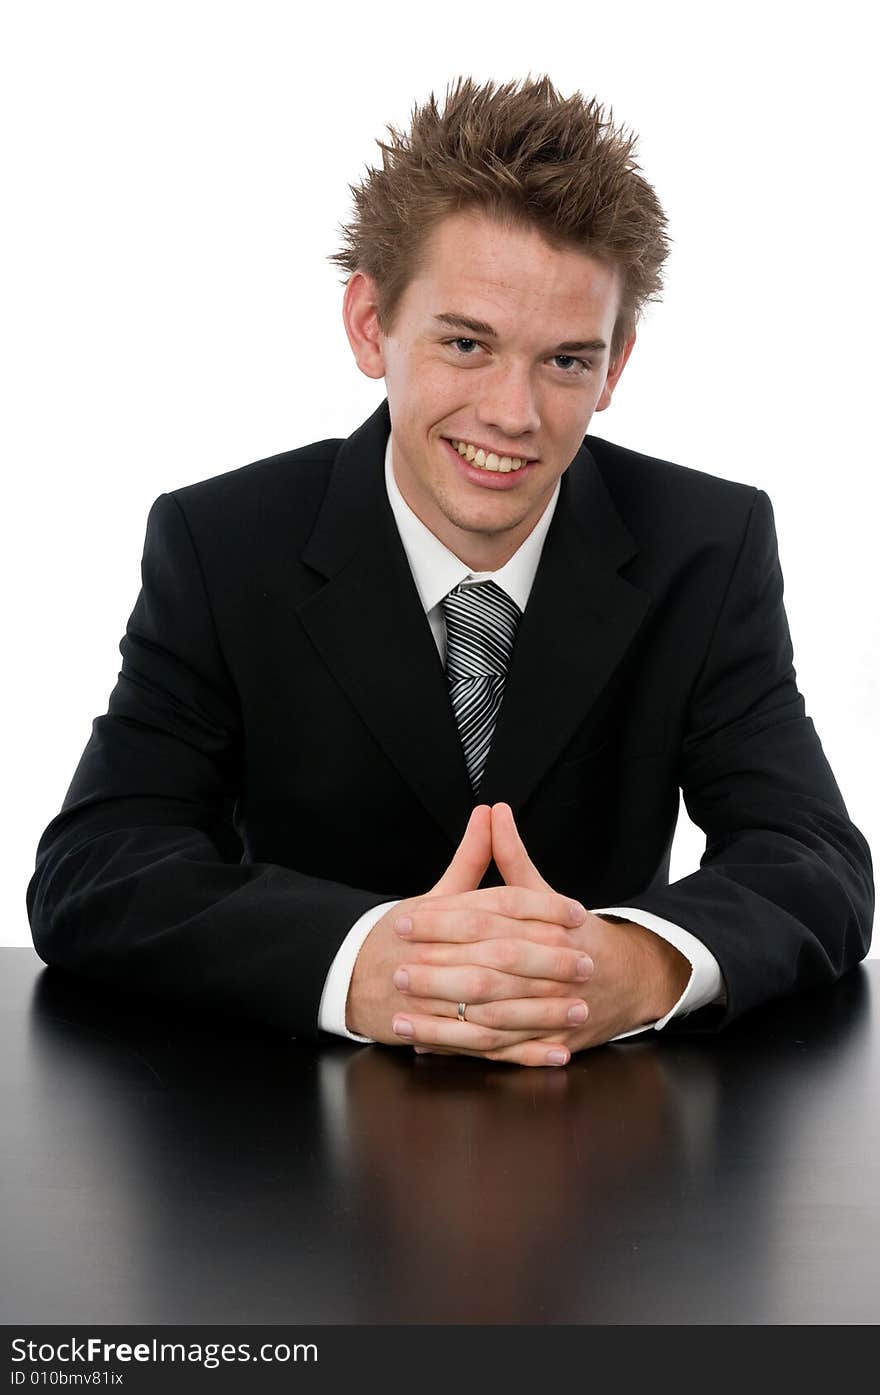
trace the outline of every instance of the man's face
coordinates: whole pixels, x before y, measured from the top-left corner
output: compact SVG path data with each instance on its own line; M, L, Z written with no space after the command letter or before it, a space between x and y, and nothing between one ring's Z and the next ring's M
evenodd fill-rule
M609 349L619 303L618 273L579 251L554 249L535 230L507 227L479 213L451 214L436 227L426 245L422 268L405 290L389 333L371 329L375 354L371 375L385 377L392 424L392 461L400 493L424 524L473 570L495 570L511 556L539 520L556 483L579 448L593 412L606 406L632 345L631 340L610 372Z

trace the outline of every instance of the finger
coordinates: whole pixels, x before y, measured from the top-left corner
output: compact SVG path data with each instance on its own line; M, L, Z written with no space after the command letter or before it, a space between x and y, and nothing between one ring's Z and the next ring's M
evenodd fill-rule
M400 938L431 948L431 956L423 949L418 956L427 962L473 962L474 945L483 941L504 940L529 942L576 949L572 936L573 926L565 928L558 924L540 920L517 919L486 909L481 909L472 902L464 909L447 909L445 898L434 907L428 901L417 909L409 907L394 925ZM448 957L433 957L433 950L448 949Z
M498 803L491 807L491 833L493 857L499 872L508 885L544 890L552 890L533 863L519 834L511 808L507 803Z
M427 895L432 896L468 891L477 888L492 859L491 836L491 813L489 805L478 805L473 809L461 841L443 875Z
M416 1010L447 1015L446 1010L435 1005L463 1002L471 1004L488 1004L520 998L535 999L557 998L567 993L573 995L588 992L588 982L580 977L564 979L516 976L487 969L463 966L449 970L408 966L399 968L394 972L393 983L401 994L411 999Z
M582 998L556 996L545 998L526 997L519 999L513 998L487 1003L467 1003L465 1020L472 1024L497 1030L545 1035L562 1031L586 1022L590 1010ZM458 1021L455 1004L448 1003L445 1013L432 1008L431 1015L448 1016ZM424 1010L423 1004L414 1004L414 1010L422 1016Z
M559 1066L568 1064L574 1051L578 1049L569 1032L565 1037L533 1038L504 1047L491 1052L479 1052L467 1049L454 1050L448 1047L416 1045L413 1049L416 1055L459 1055L479 1058L503 1064L516 1064L528 1066Z
M562 939L534 939L512 934L498 936L488 935L484 940L461 943L441 940L421 942L413 947L412 959L401 964L405 969L487 969L509 975L531 979L546 978L564 982L589 980L593 975L595 966L592 956L576 944L562 931Z
M473 962L474 946L484 941L507 939L560 947L578 948L572 936L573 927L568 929L542 921L516 920L492 913L460 911L424 914L424 907L416 920L409 909L394 924L399 938L420 948L414 951L423 962L450 963ZM471 917L466 923L461 922L463 917ZM448 951L448 957L442 956L441 951ZM436 949L439 957L433 957ZM397 929L398 923L405 928Z
M564 1044L531 1039L489 1052L484 1052L460 1047L428 1046L421 1044L414 1046L415 1055L457 1055L475 1057L500 1063L515 1064L532 1067L549 1066L561 1067L568 1064L571 1058L571 1051Z
M500 1063L517 1064L527 1066L563 1066L568 1064L571 1058L571 1051L561 1044L549 1045L545 1042L529 1041L488 1054L487 1059Z
M394 987L400 992L420 997L452 1001L487 1002L507 998L539 996L559 996L561 984L585 984L594 975L593 959L577 950L536 944L525 941L491 940L466 948L439 944L428 947L422 954L430 955L435 962L414 961L399 965L393 975ZM454 955L468 956L463 962Z
M518 1044L536 1035L525 1031L516 1032L487 1028L456 1018L423 1015L417 1012L396 1013L392 1021L392 1030L402 1043L422 1046L448 1048L458 1052L470 1052L481 1054Z
M490 1053L486 1053L445 1047L416 1045L412 1048L415 1055L448 1056L465 1056L505 1064L516 1064L528 1066L559 1066L567 1064L572 1054L571 1050L564 1042L557 1040L531 1039ZM550 1052L554 1052L554 1058L550 1059Z
M464 893L450 893L442 896L413 899L400 919L416 921L417 916L432 915L448 911L461 911L471 913L464 932L455 939L468 939L483 938L477 931L480 923L476 916L482 911L516 920L532 920L571 929L584 924L590 914L581 903L553 891L506 886L475 889ZM436 938L430 934L426 938Z

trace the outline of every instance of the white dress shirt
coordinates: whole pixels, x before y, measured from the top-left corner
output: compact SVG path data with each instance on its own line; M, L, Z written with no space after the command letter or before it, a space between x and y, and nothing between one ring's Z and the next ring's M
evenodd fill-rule
M388 498L430 628L445 667L446 631L441 601L457 584L491 579L515 601L521 612L525 610L559 494L559 481L540 520L506 564L494 573L473 572L424 525L403 499L394 475L390 434L385 454L385 480ZM724 1000L723 980L717 961L705 945L690 932L651 913L637 909L616 906L596 909L593 914L614 915L641 925L668 941L684 955L692 967L688 983L679 1000L661 1020L615 1037L617 1041L653 1027L659 1031L673 1016L685 1014L709 1003ZM321 1029L366 1044L374 1039L350 1033L345 1024L345 1010L353 969L362 944L378 920L398 902L390 901L369 909L351 928L342 943L328 972L319 1007L318 1024Z

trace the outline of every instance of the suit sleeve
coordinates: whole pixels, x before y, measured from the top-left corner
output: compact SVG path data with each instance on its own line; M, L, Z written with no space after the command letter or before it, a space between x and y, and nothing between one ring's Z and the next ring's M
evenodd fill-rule
M60 812L42 836L26 898L35 948L45 961L106 982L223 1015L243 1016L299 1037L316 1039L318 1006L327 973L345 934L364 912L388 897L308 876L282 865L245 863L231 817L241 786L242 726L235 686L221 652L199 563L182 511L172 495L161 495L149 513L142 568L142 588L121 643L122 667L105 715L97 718Z
M707 835L699 871L669 886L627 899L628 904L680 924L703 942L719 962L727 994L727 1005L708 1007L668 1024L668 1032L715 1030L759 1003L799 990L830 984L865 956L870 943L874 899L870 850L849 815L797 687L771 503L765 493L757 490L748 524L689 704L679 778L688 815Z

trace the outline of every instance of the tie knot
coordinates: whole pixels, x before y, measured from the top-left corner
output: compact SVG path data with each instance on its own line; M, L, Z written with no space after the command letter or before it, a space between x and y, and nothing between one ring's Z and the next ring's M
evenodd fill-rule
M447 672L449 679L487 675L506 675L521 613L515 602L493 581L459 584L442 601L447 630Z

